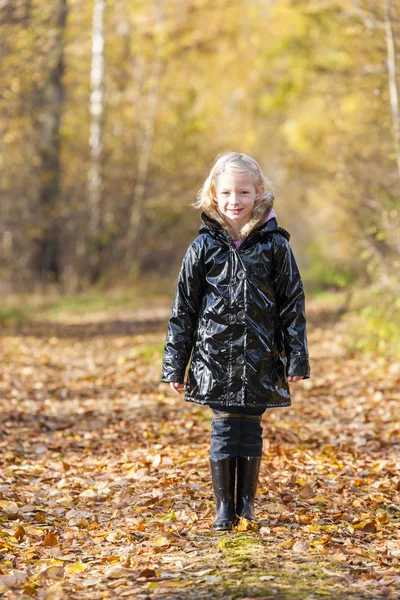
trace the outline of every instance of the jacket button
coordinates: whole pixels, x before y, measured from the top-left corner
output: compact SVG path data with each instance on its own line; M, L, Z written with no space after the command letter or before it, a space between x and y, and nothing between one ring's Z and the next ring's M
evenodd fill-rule
M237 319L240 321L244 321L246 318L246 313L243 311L239 311L237 314Z
M246 277L246 271L242 270L240 270L237 274L237 278L240 280L244 280Z
M239 365L244 365L246 361L244 356L242 355L241 355L237 357L236 362Z

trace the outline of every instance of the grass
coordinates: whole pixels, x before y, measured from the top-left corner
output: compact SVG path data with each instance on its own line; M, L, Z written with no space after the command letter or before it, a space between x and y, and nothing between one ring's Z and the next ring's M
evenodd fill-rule
M63 296L54 292L45 295L35 294L11 294L2 298L3 307L0 311L0 323L9 323L32 319L55 319L67 317L90 315L94 313L107 312L120 309L136 309L156 307L161 304L170 305L172 301L172 294L171 283L167 284L161 281L157 286L152 282L142 287L137 286L128 288L114 288L110 290L101 291L94 288L78 294Z
M343 344L350 353L362 352L368 355L377 353L400 360L400 350L398 346L400 335L400 297L396 297L394 289L384 290L371 286L366 288L354 287L339 289L325 289L306 293L306 309L317 310L322 307L328 311L338 311L345 327L343 338ZM124 310L137 310L145 308L170 307L172 300L174 282L148 281L143 286L125 287L118 287L108 290L101 290L94 288L78 294L62 296L54 293L43 296L38 294L28 295L11 295L3 297L3 306L0 312L0 324L7 326L17 326L24 321L35 320L52 320L71 319L94 315L105 316ZM141 350L143 359L150 361L162 352L162 348L158 346L152 347Z

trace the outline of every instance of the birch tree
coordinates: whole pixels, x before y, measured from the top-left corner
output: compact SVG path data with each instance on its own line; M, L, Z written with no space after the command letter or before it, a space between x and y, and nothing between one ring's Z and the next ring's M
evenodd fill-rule
M384 0L384 14L385 36L387 51L387 61L388 81L393 130L394 145L399 181L400 183L400 126L399 103L399 98L397 81L396 51L392 23L392 0Z
M91 88L90 103L90 136L89 140L90 152L90 159L91 163L88 175L88 197L90 212L89 229L92 234L96 234L101 221L101 201L102 173L101 162L103 147L103 124L104 102L104 24L105 0L94 0L93 9L92 34Z

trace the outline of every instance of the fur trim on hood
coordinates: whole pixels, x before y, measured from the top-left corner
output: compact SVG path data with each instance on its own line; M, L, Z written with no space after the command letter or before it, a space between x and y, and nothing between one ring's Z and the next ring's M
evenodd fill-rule
M238 234L235 233L233 229L225 219L218 209L215 203L213 203L203 207L205 214L219 223L228 233L233 240L240 240L245 238L257 227L263 224L267 218L273 207L274 199L274 194L271 192L267 192L261 200L255 202L254 208L251 213L249 222L243 226Z

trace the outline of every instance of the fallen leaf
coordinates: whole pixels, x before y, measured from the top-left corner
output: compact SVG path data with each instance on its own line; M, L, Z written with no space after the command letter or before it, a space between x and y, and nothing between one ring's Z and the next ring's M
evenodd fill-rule
M46 568L38 574L41 578L42 577L49 579L61 579L64 575L64 567L62 566L54 566L54 565Z
M144 568L139 574L138 577L148 578L151 577L157 577L155 569L148 568Z
M236 526L235 527L236 530L241 532L248 531L255 531L255 532L259 531L260 527L260 522L256 521L249 520L243 517L240 517L238 522Z
M165 536L161 536L154 539L150 542L151 545L155 547L161 547L166 546L170 544L170 541Z
M354 529L364 531L362 532L371 533L375 533L376 531L376 525L374 520L370 520L366 521L363 521L355 525L352 525Z
M19 514L19 510L18 506L15 502L6 500L0 500L0 508L4 513L7 517L9 519L14 519L18 518Z
M67 566L65 569L66 572L70 574L77 574L81 573L87 569L87 565L83 564L79 562L76 562Z
M296 553L304 553L309 551L310 550L310 546L308 542L304 540L299 540L293 544L292 550Z
M26 535L26 532L23 526L17 526L16 531L15 529L14 537L20 542L23 540Z
M309 486L306 486L299 491L299 495L303 498L305 499L309 499L314 498L316 494L312 487L308 485Z
M159 466L161 462L161 456L162 455L158 454L154 457L152 464L152 467L155 468Z
M95 498L97 495L96 491L92 488L89 488L80 494L80 497L87 498Z
M105 572L105 577L109 579L116 579L133 577L137 577L137 572L133 569L127 568L120 565L116 565L108 568Z
M28 580L28 574L24 571L17 570L12 573L5 575L0 576L0 583L10 588L19 587Z
M52 532L48 532L45 536L43 541L43 545L50 547L54 547L59 545L59 541L56 535Z
M67 597L64 592L63 587L59 584L55 584L51 586L45 591L44 599L47 600L67 600Z

